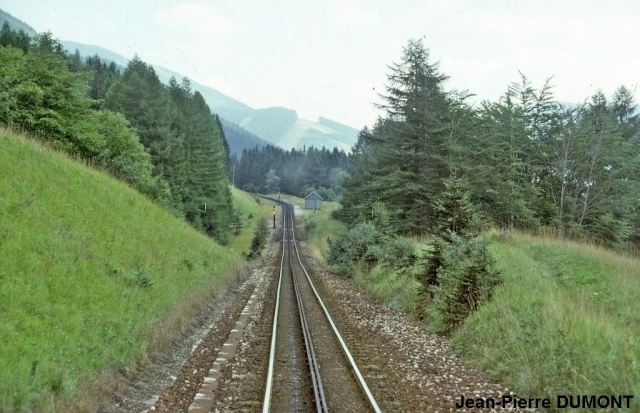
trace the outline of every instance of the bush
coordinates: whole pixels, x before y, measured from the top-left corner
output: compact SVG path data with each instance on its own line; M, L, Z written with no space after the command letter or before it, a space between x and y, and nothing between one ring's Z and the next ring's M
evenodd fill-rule
M267 221L266 219L261 219L256 223L256 227L253 239L252 240L250 249L249 258L254 258L260 255L260 252L266 243L266 238L269 232Z
M362 257L365 262L371 265L375 265L378 262L383 260L385 256L385 252L383 246L376 244L369 246L365 253L363 257Z
M329 243L328 263L335 266L338 270L345 274L351 274L355 263L362 262L366 262L370 264L374 264L384 255L382 251L384 243L388 240L372 223L360 223L350 230L342 233L334 240Z
M319 187L316 191L316 193L326 201L330 202L334 202L338 200L338 197L335 192L332 188Z
M491 256L484 241L463 238L454 233L450 233L452 242L432 242L433 249L429 257L430 267L428 273L435 274L435 278L431 275L428 286L428 296L430 301L426 309L428 319L435 328L441 331L450 331L460 325L472 311L476 310L479 304L490 299L493 288L502 283L498 272L495 268L495 261Z
M315 221L311 221L305 220L305 226L304 224L305 232L307 235L316 228L317 228L317 224Z
M474 239L477 234L473 227L476 218L469 200L468 192L463 181L457 177L445 182L445 189L433 203L434 215L434 231L437 235L431 242L424 271L418 278L422 285L422 298L418 312L426 315L429 322L439 331L450 331L459 326L480 303L490 298L492 289L501 282L493 260L484 241Z
M257 186L251 183L250 183L243 185L243 190L250 193L258 193L260 192L260 188Z
M410 240L403 237L396 237L391 242L387 243L384 249L383 259L385 264L392 267L397 270L406 269L411 267L417 262L416 245Z

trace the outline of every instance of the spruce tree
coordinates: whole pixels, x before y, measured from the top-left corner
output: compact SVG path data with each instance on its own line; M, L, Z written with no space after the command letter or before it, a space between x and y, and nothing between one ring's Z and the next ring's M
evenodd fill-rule
M427 316L432 324L438 329L448 331L458 326L481 303L489 299L493 288L501 282L493 260L484 242L476 238L478 234L472 229L475 216L469 198L469 194L462 179L454 177L446 181L444 190L433 203L434 217L434 239L430 242L423 273L417 277L422 286L417 312L422 316Z
M401 62L391 65L385 95L381 95L384 101L379 107L386 109L389 122L385 125L391 132L382 142L379 149L376 191L380 194L381 200L386 201L395 220L394 224L403 232L421 233L429 223L430 205L429 200L441 190L441 179L449 175L445 162L447 129L446 122L448 100L442 84L448 78L438 70L438 65L429 62L429 52L420 41L409 41L403 52Z

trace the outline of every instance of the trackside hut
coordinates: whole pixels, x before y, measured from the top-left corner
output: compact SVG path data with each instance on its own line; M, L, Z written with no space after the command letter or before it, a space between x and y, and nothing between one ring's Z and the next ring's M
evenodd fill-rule
M308 209L319 209L321 208L323 199L317 194L313 190L310 194L305 197L305 208Z

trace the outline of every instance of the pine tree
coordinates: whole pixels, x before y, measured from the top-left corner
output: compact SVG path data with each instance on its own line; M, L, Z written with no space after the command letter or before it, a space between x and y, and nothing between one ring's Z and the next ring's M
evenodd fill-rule
M446 165L446 140L447 134L446 119L448 102L446 94L443 89L443 84L447 77L439 72L438 65L429 63L429 52L420 41L410 41L405 48L401 62L391 65L386 94L382 96L385 102L380 107L386 109L388 122L385 126L390 128L390 136L383 140L379 148L378 165L381 169L377 174L379 178L377 191L381 193L381 199L389 205L396 224L401 232L421 233L428 226L430 213L429 200L441 190L441 179L449 175L449 171Z

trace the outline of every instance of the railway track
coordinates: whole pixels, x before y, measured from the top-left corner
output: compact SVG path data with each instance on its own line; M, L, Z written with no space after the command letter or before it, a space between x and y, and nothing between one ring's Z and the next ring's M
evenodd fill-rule
M267 377L262 412L301 411L326 412L331 411L365 411L380 412L381 410L345 342L314 285L300 257L296 241L293 208L290 204L280 203L282 210L282 248Z
M490 381L470 368L450 349L445 341L425 330L423 326L398 313L373 304L348 282L330 273L298 251L306 243L297 241L292 207L270 200L281 205L282 224L277 225L263 261L253 272L229 307L213 319L210 331L191 347L191 356L187 359L176 358L182 365L170 385L159 394L140 391L140 382L136 382L108 411L121 412L210 412L214 411L271 412L314 411L347 412L379 411L403 413L407 411L450 411L453 407L455 397L466 394L483 394L498 399L510 390ZM149 377L153 377L159 387L164 385L164 370L150 370ZM331 322L325 314L327 308L331 309ZM342 339L338 339L335 333L339 328ZM352 368L356 360L360 372ZM319 302L318 293L322 295L324 303ZM304 265L311 270L309 275Z

